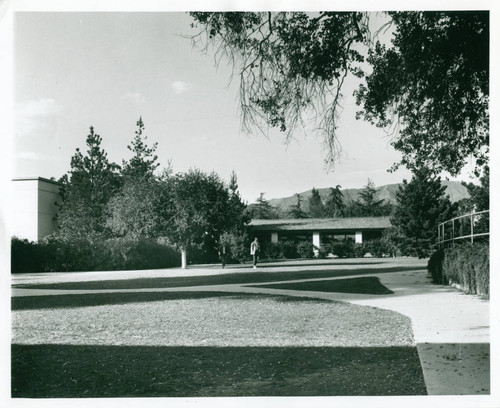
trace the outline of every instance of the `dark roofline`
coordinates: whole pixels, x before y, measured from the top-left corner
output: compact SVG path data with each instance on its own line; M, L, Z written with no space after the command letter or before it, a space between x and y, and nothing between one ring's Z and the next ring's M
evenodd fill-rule
M60 186L64 185L63 184L57 181L48 179L43 177L20 177L18 178L13 178L12 181L42 181L56 185Z

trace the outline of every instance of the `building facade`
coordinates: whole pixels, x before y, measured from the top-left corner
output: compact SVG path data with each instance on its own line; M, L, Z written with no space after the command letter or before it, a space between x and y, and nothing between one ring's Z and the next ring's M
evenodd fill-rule
M27 239L31 241L37 241L50 234L56 229L56 224L55 217L57 213L57 208L56 203L60 201L59 191L61 184L55 181L39 177L33 178L17 178L12 180L11 187L12 196L10 201L11 235L23 239Z
M282 240L305 241L311 241L316 248L323 246L328 246L336 241L351 240L356 243L361 243L368 240L377 239L381 237L384 230L391 226L390 217L358 217L356 218L338 218L316 219L279 219L267 220L253 219L249 225L250 234L254 235L264 242L278 242Z

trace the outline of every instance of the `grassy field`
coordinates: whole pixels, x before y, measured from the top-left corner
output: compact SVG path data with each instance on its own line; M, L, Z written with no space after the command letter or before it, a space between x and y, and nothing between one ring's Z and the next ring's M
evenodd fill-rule
M14 297L12 304L12 397L52 398L57 397L237 396L364 395L423 395L426 391L409 318L390 311L338 302L297 297L211 292L133 292L134 288L152 285L151 280L117 280L119 288L130 289L129 293L92 293L69 295ZM335 281L303 282L294 290L349 290L362 293L391 294L377 279L354 278ZM199 277L197 283L214 284L241 282L255 284L300 279L298 273L274 272L270 274L233 274ZM178 278L160 278L161 287L179 284ZM325 277L329 271L311 271L308 277ZM353 276L355 271L345 271ZM113 286L109 280L104 285Z

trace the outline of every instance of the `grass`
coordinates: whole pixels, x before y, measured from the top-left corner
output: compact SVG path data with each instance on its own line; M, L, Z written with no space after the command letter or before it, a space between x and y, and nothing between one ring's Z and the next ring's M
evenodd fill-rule
M409 318L392 311L318 299L222 292L142 292L16 297L12 299L12 397L39 398L87 397L139 397L365 395L423 395L426 391ZM310 278L357 275L367 270L310 270L305 271L238 273L209 276L139 279L97 282L76 282L49 286L70 289L116 287L127 289L239 283L257 283ZM297 283L300 290L338 285L334 288L381 291L380 282L372 279L355 278L323 282ZM373 273L392 272L394 268L383 267L368 270ZM412 271L421 268L403 268ZM50 285L32 285L37 288Z
M255 287L260 287L306 291L334 292L343 293L354 293L363 294L386 295L395 293L383 285L377 277L362 277L360 278L342 279L328 280L314 281L283 283L260 285L251 285Z
M390 395L425 395L426 391L416 349L411 347L366 348L294 347L165 347L50 345L12 345L12 394L14 398L131 397L294 396Z
M292 280L325 278L345 276L353 276L374 273L380 274L384 273L421 271L423 268L416 266L397 266L391 267L346 269L329 269L319 270L315 269L296 271L266 272L246 272L228 273L219 275L151 278L121 279L91 281L79 282L68 282L37 284L33 283L29 284L17 284L13 286L16 288L57 289L83 289L87 290L96 289L117 289L142 288L166 288L215 285L236 284L243 284L267 282Z
M52 344L162 346L204 346L225 347L229 346L312 347L337 347L341 346L372 347L413 346L414 341L409 318L391 311L339 302L293 301L288 298L259 295L239 295L207 298L180 298L173 300L96 306L88 307L13 311L12 318L13 344Z

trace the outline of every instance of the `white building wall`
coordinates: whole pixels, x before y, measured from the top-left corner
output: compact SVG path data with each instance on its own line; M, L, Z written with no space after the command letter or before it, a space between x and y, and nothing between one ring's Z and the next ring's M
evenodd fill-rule
M11 235L23 239L27 239L33 241L37 241L48 235L55 230L56 224L54 220L57 210L55 203L59 198L58 193L59 185L44 179L38 178L28 178L24 179L14 179L11 184L11 196L9 202L9 222Z
M60 202L60 198L58 194L59 190L59 186L55 184L39 180L38 185L38 238L39 240L55 231L56 225L54 218L57 213L57 209L56 202Z

